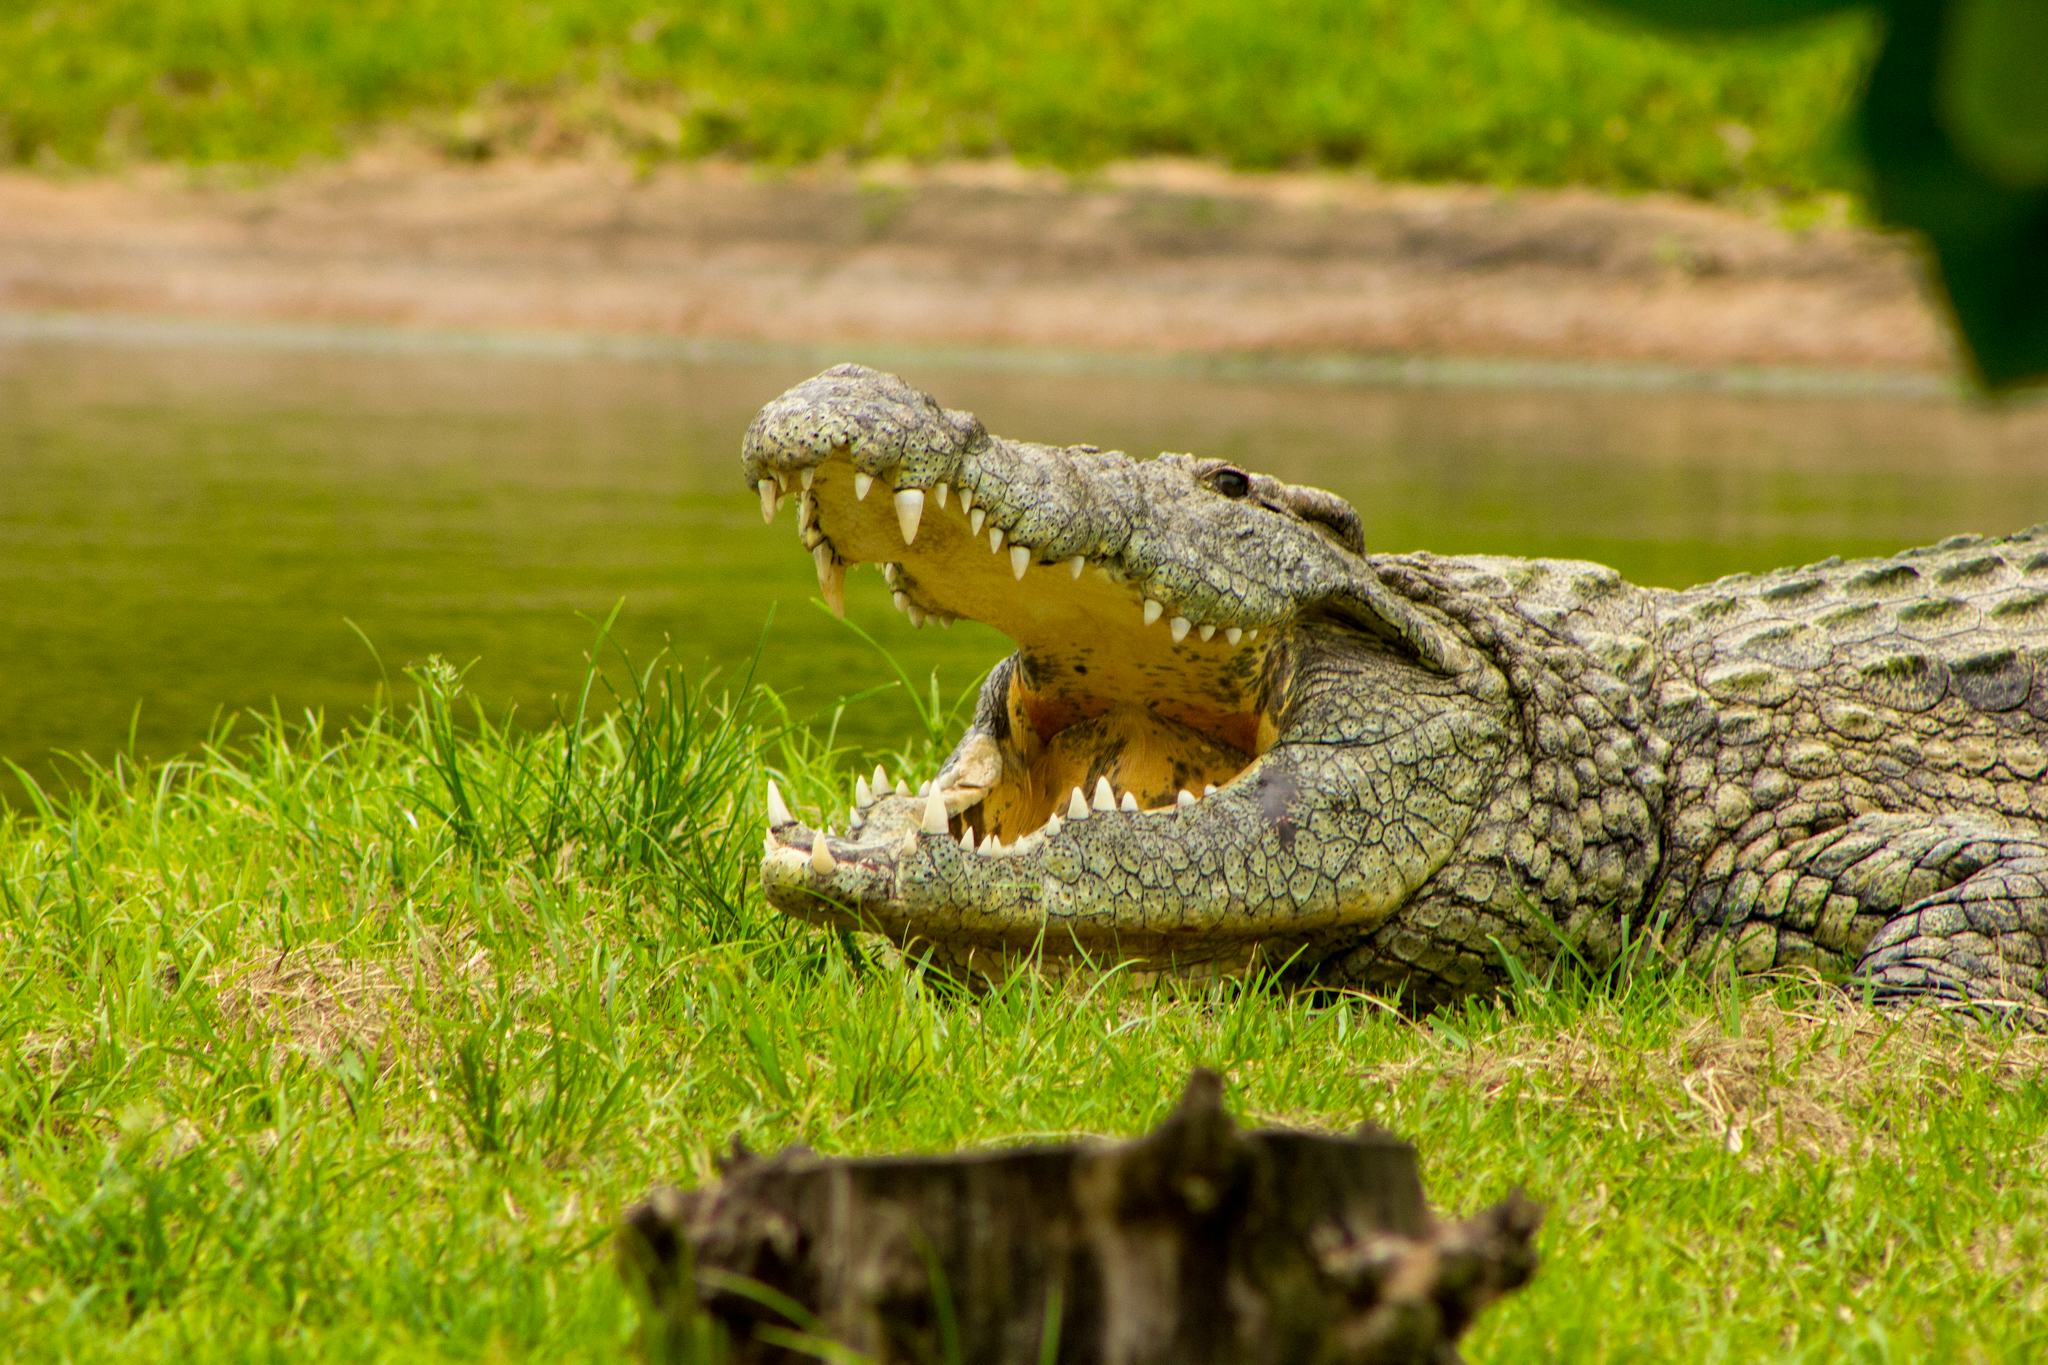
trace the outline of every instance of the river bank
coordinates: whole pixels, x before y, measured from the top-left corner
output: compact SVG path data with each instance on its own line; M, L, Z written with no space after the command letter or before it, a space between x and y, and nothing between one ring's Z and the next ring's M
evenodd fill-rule
M997 163L766 172L715 162L645 171L604 158L464 164L383 152L256 182L161 168L75 179L0 174L0 313L92 315L795 343L884 343L1224 356L1385 355L1949 373L1953 352L1911 243L1837 222L1795 230L1756 214L1665 196L1389 185L1337 174L1244 175L1177 161L1129 163L1081 179Z

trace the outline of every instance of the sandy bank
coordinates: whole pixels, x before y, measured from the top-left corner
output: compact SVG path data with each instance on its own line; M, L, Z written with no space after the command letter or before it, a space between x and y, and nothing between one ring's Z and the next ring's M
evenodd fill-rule
M1954 363L1938 310L1927 301L1915 252L1896 240L1840 226L1795 233L1741 213L1662 198L1616 199L1594 194L1376 185L1334 177L1246 177L1174 164L1121 167L1084 182L997 166L769 174L714 164L639 175L621 165L572 162L465 167L371 158L249 186L206 184L167 170L75 182L0 175L0 312L103 312L245 321L354 322L429 328L559 330L777 342L872 341L1211 353L1376 353L1940 371Z

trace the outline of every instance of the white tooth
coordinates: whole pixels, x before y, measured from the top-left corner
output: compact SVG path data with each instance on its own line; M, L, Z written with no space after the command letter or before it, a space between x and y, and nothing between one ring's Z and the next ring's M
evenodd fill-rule
M1217 628L1212 624L1204 624L1197 629L1200 640L1207 642L1214 638Z
M1259 633L1259 628L1251 628L1246 631L1245 637L1247 641L1255 641L1258 637Z
M1192 792L1186 789L1181 789L1176 798L1176 803L1179 808L1183 809L1192 808L1196 804L1197 799Z
M834 615L844 618L844 590L845 568L828 545L821 542L812 549L821 594Z
M932 491L938 507L942 509L947 507L950 494L950 485L941 480L934 485Z
M960 506L963 513L971 513L975 505L974 498L971 490L963 484L959 489Z
M909 599L905 593L900 590L892 593L892 603L897 610L907 613L910 607Z
M814 872L822 875L831 873L836 865L834 858L827 846L825 833L821 832L815 835L810 855L810 864Z
M1217 792L1218 788L1212 784L1205 784L1204 789L1202 794L1204 798L1212 796Z
M770 826L774 827L793 823L794 817L783 798L775 782L771 777L767 784L767 809Z
M998 836L991 834L982 844L977 851L981 855L994 857L1003 855L1004 851L1002 842Z
M905 858L914 857L918 851L918 830L906 830L902 839L899 844L899 856Z
M987 515L986 510L978 507L971 510L969 517L971 533L978 535L982 530Z
M914 603L906 605L905 612L914 628L922 628L927 618L926 613Z
M1069 800L1066 813L1068 819L1078 821L1087 819L1089 814L1089 808L1080 787L1076 786L1072 791Z
M871 787L877 798L891 793L893 788L883 768L878 764L874 771Z
M1011 547L1010 557L1013 574L1016 579L1022 580L1031 561L1031 550L1027 547L1019 545Z
M1078 580L1081 576L1086 566L1085 556L1076 555L1067 560L1071 578Z
M924 491L912 488L899 490L894 496L894 504L900 530L905 544L914 542L923 511L925 496Z
M1162 604L1155 600L1148 598L1143 601L1142 613L1144 624L1149 625L1155 623L1161 616L1164 610Z
M1057 836L1063 825L1062 817L1056 812L1049 816L1039 832L1048 838Z
M1131 792L1126 791L1123 795L1119 806L1120 810L1127 813L1137 813L1140 808L1134 796Z
M987 533L991 553L999 552L1002 548L1005 534L1001 527L990 526Z
M1100 811L1114 810L1116 805L1113 791L1105 776L1100 776L1093 792L1093 809Z
M1169 625L1172 638L1175 643L1182 642L1191 628L1191 622L1183 616L1176 616L1170 619Z
M771 831L764 836L764 857L772 857L780 851L780 845Z
M872 804L874 800L874 793L864 776L856 776L855 796L857 806L864 807Z
M960 841L960 846L963 851L974 852L976 847L972 827L963 829Z
M1225 629L1224 634L1227 643L1233 646L1238 644L1242 636L1242 632L1240 628L1233 626Z
M801 488L806 491L811 490L814 480L815 468L806 468L801 471L799 476Z
M928 795L922 814L921 827L927 834L942 835L948 832L947 814L943 797L936 789Z
M781 492L779 486L772 477L763 477L758 482L757 486L764 523L772 523L780 502Z
M868 495L874 483L874 476L863 472L856 472L854 480L854 488L857 500L864 500Z

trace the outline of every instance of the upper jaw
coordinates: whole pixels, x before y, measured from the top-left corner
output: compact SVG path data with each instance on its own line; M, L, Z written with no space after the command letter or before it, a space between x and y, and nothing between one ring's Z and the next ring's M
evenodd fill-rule
M1083 631L1136 635L1138 627L1156 627L1162 657L1170 646L1214 646L1219 655L1251 642L1292 613L1294 602L1246 581L1168 528L1141 524L1170 500L1145 485L1167 482L1127 456L1084 448L1052 448L990 438L969 415L947 412L891 377L842 366L782 396L763 410L748 433L742 461L770 521L786 496L796 498L798 537L810 549L827 604L842 610L845 567L859 562L881 564L895 605L917 625L968 617L997 627L1028 648L1051 648Z
M846 563L894 564L905 610L986 620L1036 652L1082 630L1126 634L1132 610L1173 645L1228 649L1233 627L1241 644L1277 625L1325 613L1372 631L1438 674L1469 675L1479 663L1453 627L1390 583L1362 548L1354 513L1329 493L1277 486L1252 499L1227 498L1201 482L1202 461L1168 454L1146 462L1088 447L1053 448L993 438L971 415L949 411L893 376L850 365L834 368L769 402L750 426L742 452L746 475L770 519L783 496L798 496L800 533L814 556L827 602L840 602ZM1039 565L1042 581L1073 573L1077 558L1084 582L1092 565L1110 588L1086 600L997 591ZM1183 665L1154 638L1138 652ZM956 517L934 516L943 491ZM994 555L974 540L1000 533ZM1044 610L1042 600L1085 605Z

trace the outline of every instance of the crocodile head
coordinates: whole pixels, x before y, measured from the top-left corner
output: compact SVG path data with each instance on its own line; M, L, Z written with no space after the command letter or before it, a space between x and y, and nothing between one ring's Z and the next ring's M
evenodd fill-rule
M1337 496L1186 454L1139 459L1086 446L1054 447L1001 439L892 376L846 364L788 391L760 412L744 440L744 471L769 516L791 494L828 603L840 603L848 564L877 563L912 621L974 618L1010 635L1019 649L992 669L972 723L933 781L918 791L859 781L851 825L830 832L799 821L772 791L763 884L772 905L808 920L872 930L988 971L1018 951L1207 970L1329 951L1383 921L1425 884L1458 844L1500 767L1505 717L1501 677L1443 615L1388 588L1364 552L1358 515Z

